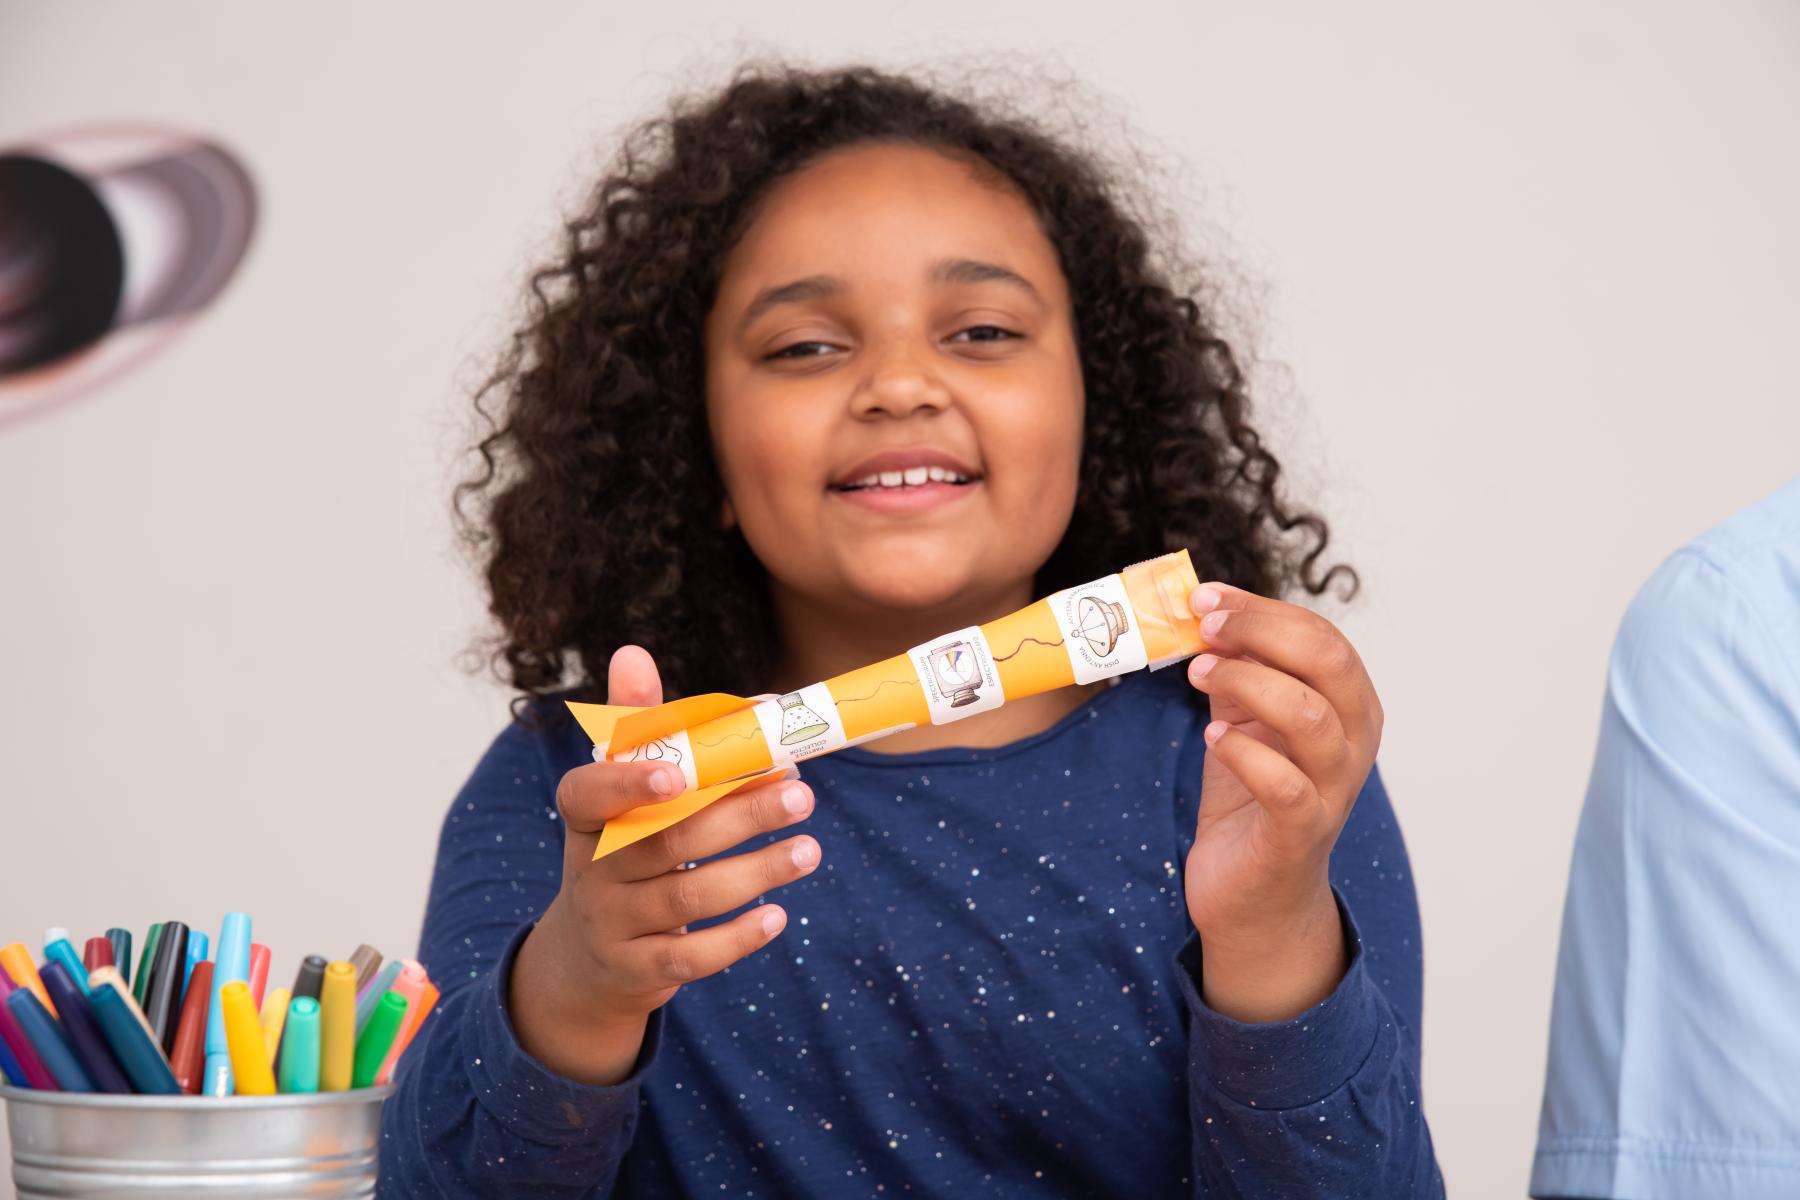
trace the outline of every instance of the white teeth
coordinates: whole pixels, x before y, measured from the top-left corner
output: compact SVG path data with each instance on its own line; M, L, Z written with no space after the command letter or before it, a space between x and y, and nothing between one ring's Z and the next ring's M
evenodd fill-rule
M967 484L970 478L938 466L908 468L901 471L886 471L870 475L846 485L851 488L894 488L922 486L929 482L943 482L955 484Z

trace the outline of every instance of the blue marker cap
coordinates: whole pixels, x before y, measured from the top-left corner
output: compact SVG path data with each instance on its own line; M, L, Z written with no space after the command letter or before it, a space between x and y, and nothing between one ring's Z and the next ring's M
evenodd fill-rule
M356 1004L356 1034L359 1038L382 998L399 976L405 965L404 961L396 959L384 964L378 973L359 992Z
M76 982L80 991L85 994L87 990L87 970L69 938L67 929L53 927L45 932L44 954L47 962L60 962L68 970L71 981Z
M181 1091L166 1058L159 1047L146 1033L139 1015L131 1011L132 1001L114 986L103 983L90 989L89 1000L95 1019L129 1079L139 1093L177 1095Z
M0 1075L8 1085L24 1088L30 1087L26 1074L4 1039L0 1039Z
M133 1089L112 1054L105 1038L89 1010L87 998L60 961L49 961L40 970L40 977L56 1008L66 1043L100 1092L130 1094Z
M184 969L183 984L183 995L196 965L207 958L209 943L207 935L197 930L190 930L187 955Z
M235 1094L235 1085L228 1053L216 1055L208 1055L204 1061L201 1095L217 1097L229 1097Z
M251 919L247 914L240 912L227 913L223 921L216 952L206 1032L207 1077L210 1083L213 1074L212 1059L217 1056L226 1061L225 1073L229 1079L228 1047L222 1011L221 992L225 983L236 981L248 982L251 936ZM219 1094L206 1087L206 1094Z
M75 1092L92 1092L96 1090L93 1081L71 1051L58 1029L56 1021L31 990L20 988L7 997L5 1002L23 1032L45 1067L61 1090Z

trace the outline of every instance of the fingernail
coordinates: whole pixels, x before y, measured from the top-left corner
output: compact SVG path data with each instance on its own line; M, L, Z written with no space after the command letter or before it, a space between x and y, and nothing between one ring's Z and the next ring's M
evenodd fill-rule
M1205 616L1201 623L1201 630L1204 636L1211 638L1217 635L1225 622L1228 614L1223 611L1216 611Z
M806 788L797 785L784 788L782 799L783 806L790 814L799 815L805 812L809 806L810 799Z
M677 772L667 767L658 769L652 773L650 784L653 791L664 796L674 795L679 789L681 781Z
M797 867L809 867L815 864L819 858L819 848L817 843L809 838L801 838L795 844L791 852L793 862Z
M1211 654L1203 654L1193 659L1189 670L1190 678L1196 682L1202 679L1211 671L1218 661L1217 657Z
M1204 739L1209 746L1216 744L1226 731L1228 727L1227 723L1223 721L1213 721L1208 724L1203 733Z
M778 932L785 924L785 913L780 909L773 906L765 906L761 919L761 925L765 935L772 935Z
M1209 587L1202 587L1193 592L1190 603L1195 613L1203 615L1212 611L1219 605L1222 599L1222 595L1217 589Z

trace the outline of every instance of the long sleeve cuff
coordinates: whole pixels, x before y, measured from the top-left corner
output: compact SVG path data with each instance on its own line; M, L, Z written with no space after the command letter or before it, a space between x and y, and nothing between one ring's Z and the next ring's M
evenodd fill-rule
M518 951L533 926L528 923L516 932L506 946L497 968L472 985L463 1051L469 1081L479 1105L516 1136L548 1146L582 1146L615 1160L623 1157L634 1135L640 1086L656 1058L665 1025L661 1008L650 1015L642 1049L629 1077L610 1087L585 1084L560 1076L533 1058L517 1041L508 1002L510 977Z
M1315 1103L1342 1087L1355 1075L1375 1046L1383 1020L1377 988L1368 975L1360 934L1340 892L1332 888L1350 950L1350 960L1343 978L1329 996L1290 1021L1246 1025L1208 1008L1201 997L1203 958L1199 934L1191 933L1175 956L1179 985L1188 1007L1192 1063L1215 1091L1240 1104L1264 1110L1295 1108Z

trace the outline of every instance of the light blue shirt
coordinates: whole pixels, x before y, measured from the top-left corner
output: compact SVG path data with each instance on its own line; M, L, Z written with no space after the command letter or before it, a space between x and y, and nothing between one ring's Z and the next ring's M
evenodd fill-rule
M1612 653L1600 739L1577 838L1561 937L1547 1075L1531 1189L1533 1197L1793 1199L1800 1196L1800 478L1674 553L1645 584L1625 616Z

